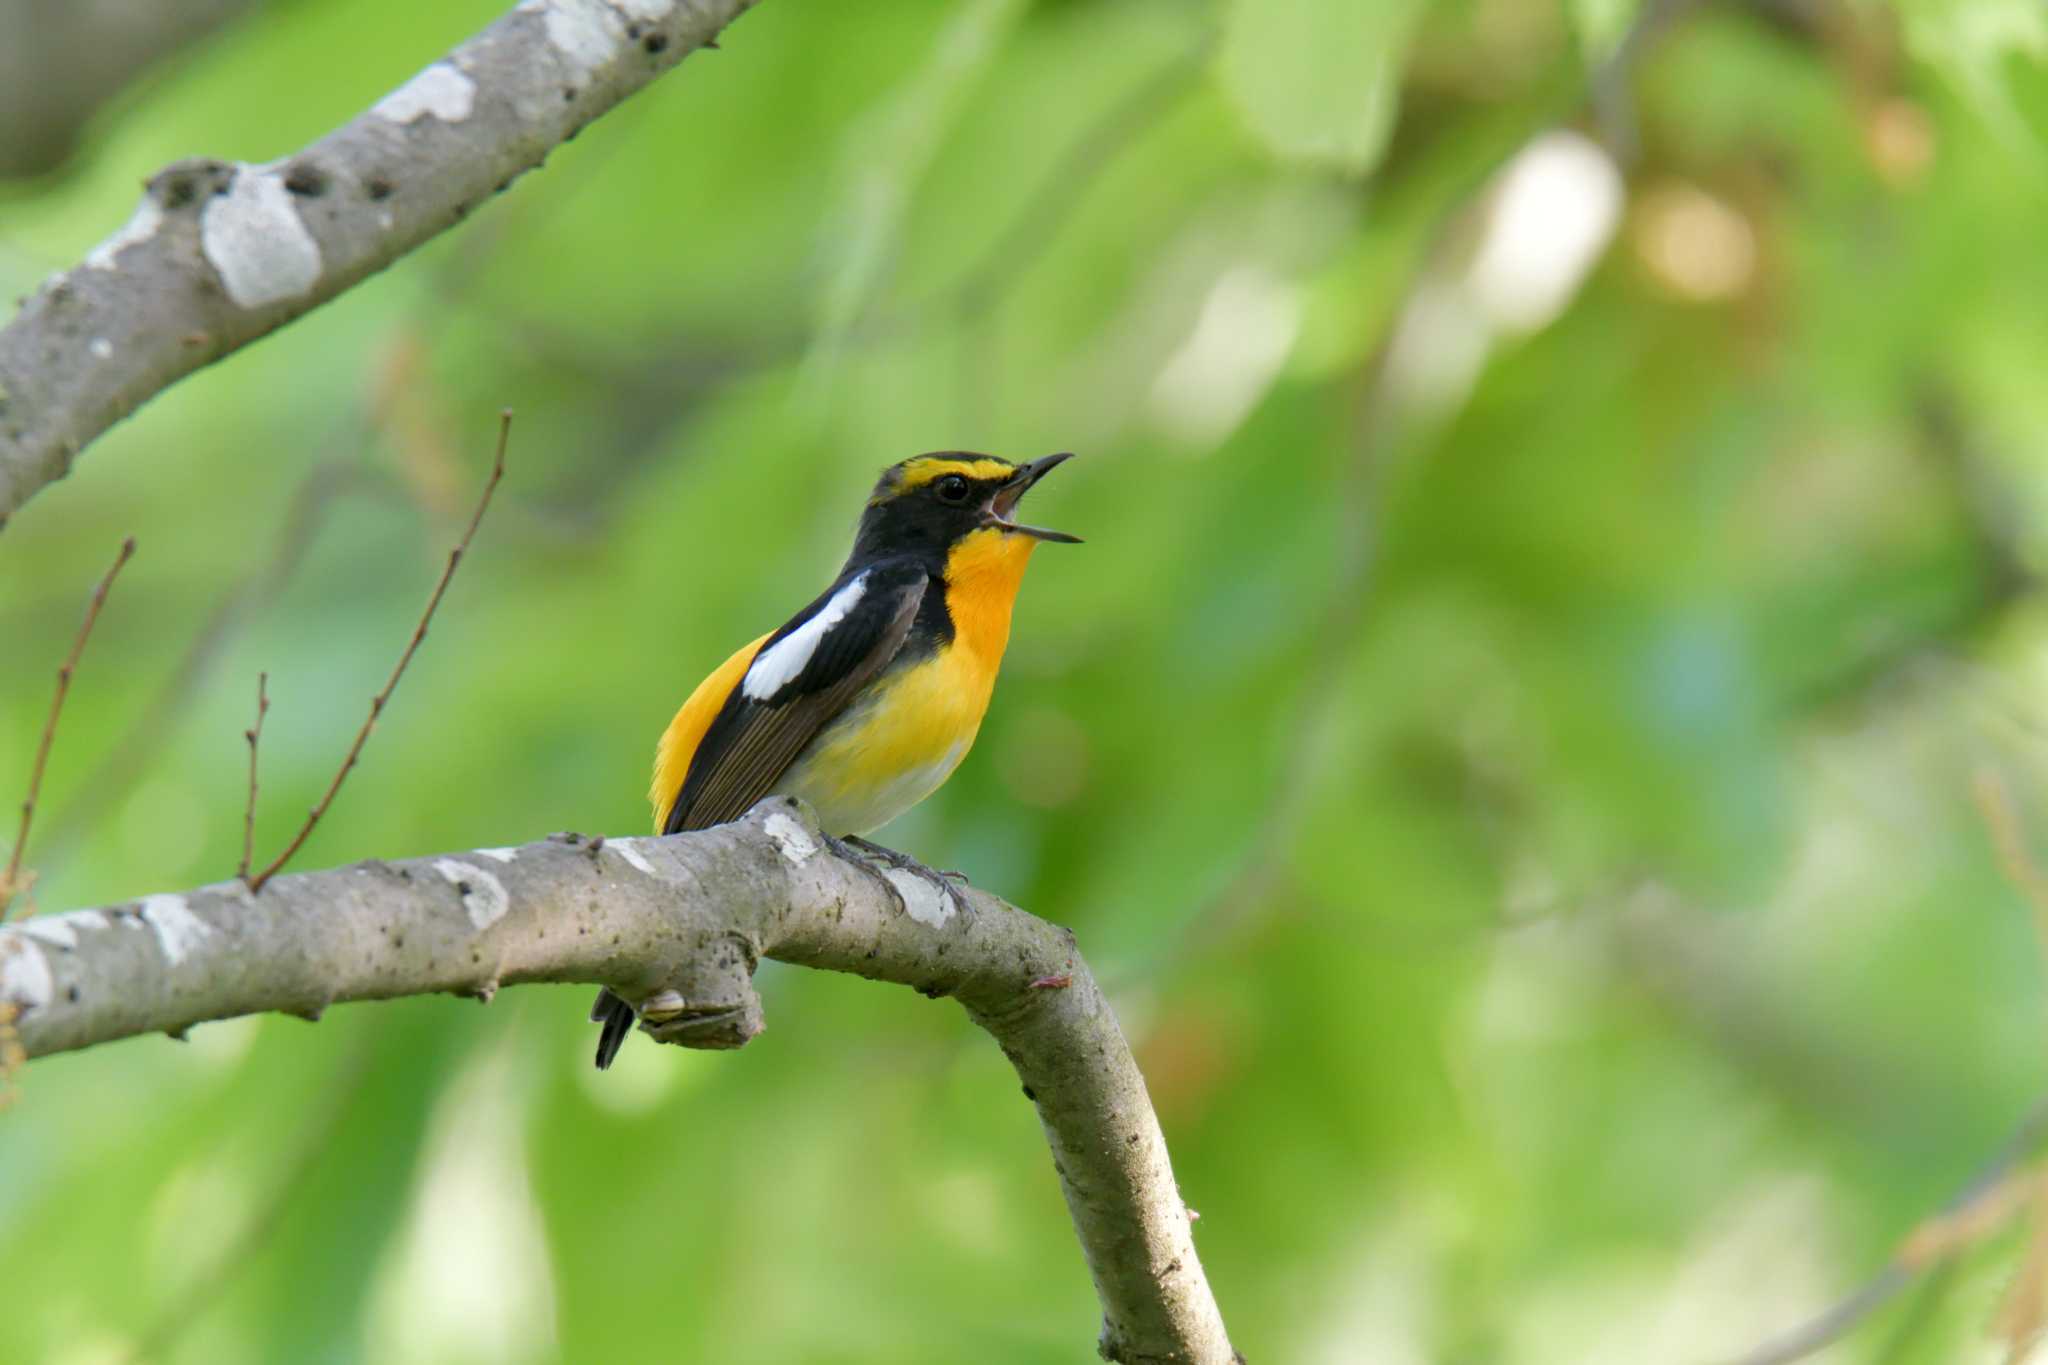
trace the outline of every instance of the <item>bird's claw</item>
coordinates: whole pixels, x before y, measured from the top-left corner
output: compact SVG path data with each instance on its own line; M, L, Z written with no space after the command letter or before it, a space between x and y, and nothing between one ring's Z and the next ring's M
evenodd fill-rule
M846 840L830 835L825 835L824 839L829 849L841 859L857 867L880 884L895 901L900 912L907 913L908 908L900 890L874 866L862 849L854 846L857 841Z
M835 839L829 841L842 850L842 856L849 856L887 883L900 908L909 914L909 909L900 889L874 869L871 859L919 878L935 888L946 914L957 913L967 917L973 914L967 902L954 890L954 883L965 885L968 877L962 872L936 870L907 855L857 836L850 836L843 841Z

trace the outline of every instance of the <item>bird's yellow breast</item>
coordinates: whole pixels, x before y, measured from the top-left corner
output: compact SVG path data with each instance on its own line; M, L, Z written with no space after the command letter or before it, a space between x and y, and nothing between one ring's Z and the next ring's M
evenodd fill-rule
M955 637L929 657L886 673L799 755L779 789L811 802L829 833L863 833L880 827L923 799L945 781L970 749L988 707L1008 639L1013 605L1034 540L990 529L970 533L952 548L946 571L946 604Z

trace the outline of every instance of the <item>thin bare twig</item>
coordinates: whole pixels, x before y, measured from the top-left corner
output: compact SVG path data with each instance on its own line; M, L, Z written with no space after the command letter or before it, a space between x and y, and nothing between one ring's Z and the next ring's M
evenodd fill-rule
M247 798L245 806L243 849L237 872L238 877L247 883L253 858L253 841L255 814L258 795L258 765L260 734L269 705L267 697L267 672L259 672L257 709L254 725L244 733L249 749L249 772Z
M1787 1365L1817 1352L1849 1333L1924 1273L1946 1265L1998 1227L2024 1203L2036 1176L2019 1170L2048 1139L2048 1098L2037 1102L2015 1130L1948 1203L1913 1228L1878 1272L1819 1314L1735 1360L1730 1365Z
M2006 1224L2014 1214L2036 1197L2044 1176L2026 1165L2048 1137L2048 1098L2038 1102L2012 1135L1949 1203L1914 1226L1882 1269L1820 1314L1736 1360L1732 1365L1786 1365L1810 1355L1846 1335L1926 1272L1951 1264L1955 1257ZM2048 877L2026 846L2016 805L2001 778L1988 767L1979 767L1972 779L1972 796L1986 824L2004 874L2029 905L2044 951L2048 951Z
M71 649L57 673L57 686L36 753L12 851L4 874L0 874L0 923L5 921L15 896L23 887L22 863L34 813L57 726L75 670L115 578L135 552L136 542L132 535L124 540L114 561L95 588Z
M270 607L295 577L307 551L319 537L340 500L349 495L389 495L387 488L368 479L361 470L336 460L313 467L297 486L268 556L220 594L206 620L150 700L106 752L72 799L45 822L40 863L46 869L64 858L108 811L105 793L133 783L155 763L163 746L176 732L182 713L198 694L238 633Z
M2002 778L1988 766L1981 766L1972 774L1972 795L1993 842L2001 869L2009 883L2020 893L2031 911L2039 945L2048 955L2048 878L2026 845L2016 804Z
M429 598L411 638L382 689L372 698L369 713L325 793L285 849L254 878L243 878L251 894L260 892L266 882L297 853L331 804L348 774L352 771L369 736L414 654L424 639L435 612L477 530L503 475L512 411L502 410L493 467L471 518Z

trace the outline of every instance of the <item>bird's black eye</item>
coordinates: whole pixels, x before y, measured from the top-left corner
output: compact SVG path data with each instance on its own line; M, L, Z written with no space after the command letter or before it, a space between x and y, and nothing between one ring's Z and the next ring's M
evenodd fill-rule
M946 503L955 504L965 503L971 490L968 480L959 474L948 474L937 480L934 486L938 497Z

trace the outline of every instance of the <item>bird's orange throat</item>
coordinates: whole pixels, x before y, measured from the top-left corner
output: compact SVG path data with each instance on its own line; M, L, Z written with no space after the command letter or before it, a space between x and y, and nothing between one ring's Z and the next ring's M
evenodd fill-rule
M955 628L957 644L972 652L991 677L1001 662L1009 635L1013 606L1029 559L1038 542L1031 536L987 528L971 532L952 545L946 567L946 606Z

